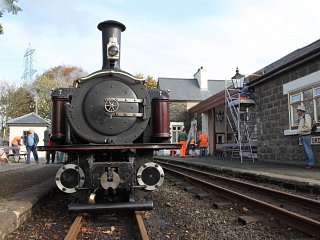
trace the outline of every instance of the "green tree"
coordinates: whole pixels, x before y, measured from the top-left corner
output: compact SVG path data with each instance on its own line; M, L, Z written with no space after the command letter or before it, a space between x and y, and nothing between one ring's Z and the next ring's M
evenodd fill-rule
M71 83L79 77L86 75L84 71L81 68L75 67L57 66L46 71L41 75L37 76L35 81L30 84L24 84L20 87L18 87L5 81L0 82L0 126L1 136L3 136L3 132L6 124L9 120L19 117L32 112L37 112L39 116L40 116L47 120L51 119L51 90L60 87L67 87L71 85Z
M86 74L84 72L81 68L74 67L58 66L45 71L42 75L37 76L35 81L30 84L24 84L20 87L17 88L14 84L10 84L4 81L0 83L1 86L0 91L0 130L4 129L6 122L10 120L32 112L37 112L39 116L43 117L45 119L51 119L51 90L58 87L68 87L72 81Z
M17 89L14 85L10 85L10 84L6 82L2 82L1 85L0 102L1 106L0 110L3 124L2 127L6 124L7 121L14 118L18 116L17 112L20 112L21 103L23 103L25 99L23 98L26 97L27 92L22 90L24 90L24 88L19 88Z
M58 87L62 87L67 84L65 84L61 83L51 76L46 75L46 73L44 73L36 78L35 82L33 84L33 89L36 89L33 92L34 97L35 101L35 110L38 114L40 116L44 118L45 119L50 119L51 117L51 94L52 90Z
M0 19L3 15L5 11L6 12L11 13L16 15L19 11L22 11L22 9L14 3L16 3L19 1L17 0L3 0L5 1L0 1ZM0 35L3 34L3 28L1 22L0 25Z
M152 89L156 89L157 87L157 82L153 77L148 75L146 81L147 88Z
M1 83L0 94L0 113L1 131L1 135L5 140L7 136L3 136L6 124L8 121L15 118L31 112L34 107L33 99L30 95L28 90L24 86L18 88L13 84L3 81Z
M73 66L58 66L49 69L42 74L38 76L32 86L32 88L36 90L34 93L37 107L38 115L46 119L51 119L51 93L53 89L61 87L67 87L73 85L73 81L82 76L87 75L81 68Z
M29 113L33 111L34 107L34 101L33 97L27 89L26 86L22 86L18 88L8 96L9 102L10 102L9 107L7 111L8 120L16 118Z
M1 132L2 130L1 136L3 136L3 131L5 127L5 125L8 119L8 115L7 114L8 110L10 107L10 97L15 90L15 86L5 81L1 81L0 84L1 84L0 93L0 114L1 128Z
M156 89L157 87L157 82L153 77L149 75L145 78L143 74L142 73L138 73L134 76L137 78L141 79L145 79L145 86L150 89Z
M133 76L139 79L144 79L144 75L141 73L137 73Z
M56 67L50 68L50 69L46 71L41 75L45 76L50 79L53 79L58 82L62 84L62 86L71 86L73 85L73 81L80 77L87 75L87 73L81 68L74 66L58 66Z

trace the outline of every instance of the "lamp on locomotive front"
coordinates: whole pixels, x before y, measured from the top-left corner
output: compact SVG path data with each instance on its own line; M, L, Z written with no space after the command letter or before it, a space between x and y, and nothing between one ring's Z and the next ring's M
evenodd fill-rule
M120 54L118 53L120 53L119 49L119 45L117 41L117 38L113 36L109 38L109 43L107 45L107 58L110 60L115 60L113 61L119 60Z

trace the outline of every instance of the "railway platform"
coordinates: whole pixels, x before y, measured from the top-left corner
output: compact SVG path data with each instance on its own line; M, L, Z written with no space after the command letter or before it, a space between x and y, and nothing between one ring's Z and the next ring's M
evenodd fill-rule
M61 164L45 164L46 160L44 159L39 159L39 164L36 164L32 158L31 164L25 164L25 161L15 162L16 163L9 162L0 165L0 239L4 239L9 233L13 231L30 218L34 210L41 204L42 200L51 195L56 189L55 180L54 180L56 172L61 166Z
M218 157L209 156L203 157L194 157L188 156L185 158L181 158L177 156L157 156L156 159L162 159L171 162L178 162L183 163L186 165L194 165L204 169L211 169L218 172L231 174L235 176L241 176L244 178L260 182L270 182L283 185L289 188L302 190L320 194L320 164L316 163L314 168L310 169L304 169L304 163L298 164L288 163L268 162L260 161L244 160L241 164L241 161Z

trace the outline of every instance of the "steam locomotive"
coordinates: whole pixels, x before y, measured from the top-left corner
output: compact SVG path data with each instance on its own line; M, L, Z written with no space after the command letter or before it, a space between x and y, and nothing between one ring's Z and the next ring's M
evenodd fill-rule
M41 146L38 150L47 151L63 151L67 156L62 167L57 172L55 180L59 189L70 196L73 201L68 206L69 210L75 212L84 212L118 210L151 210L153 206L151 192L161 186L164 180L164 172L160 165L153 162L154 151L162 149L180 149L180 144L169 144L170 137L168 115L168 109L169 97L167 92L159 89L150 90L146 88L144 80L139 79L120 69L121 33L127 28L122 23L111 20L98 23L98 28L102 33L103 63L102 69L82 78L75 80L72 87L55 89L51 96L52 101L51 146Z

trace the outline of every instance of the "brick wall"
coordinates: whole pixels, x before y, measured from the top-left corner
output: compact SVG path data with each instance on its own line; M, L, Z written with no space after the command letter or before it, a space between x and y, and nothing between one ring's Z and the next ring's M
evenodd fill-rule
M298 135L286 136L284 134L284 129L289 129L288 96L283 94L283 85L289 82L307 75L320 69L320 58L298 67L264 82L253 87L254 95L253 95L260 109L259 114L260 121L258 125L258 159L261 161L293 162L305 163L305 159L302 146L298 146ZM320 163L320 145L313 145L316 163Z

